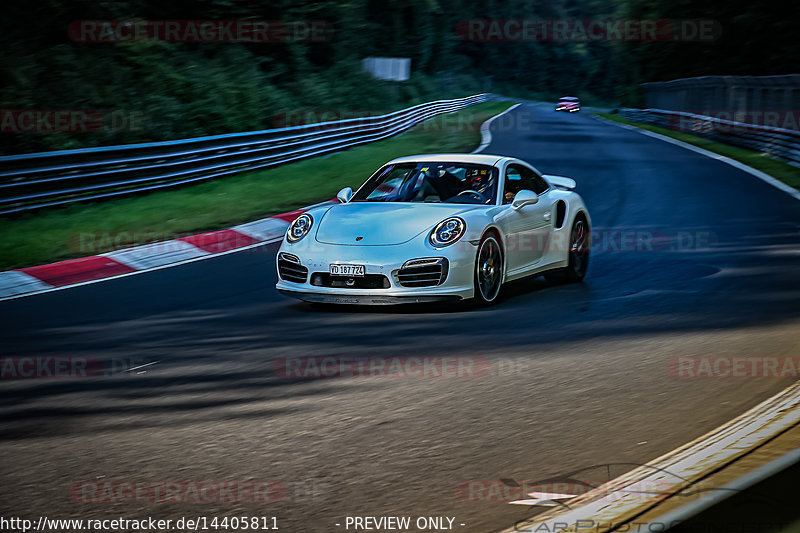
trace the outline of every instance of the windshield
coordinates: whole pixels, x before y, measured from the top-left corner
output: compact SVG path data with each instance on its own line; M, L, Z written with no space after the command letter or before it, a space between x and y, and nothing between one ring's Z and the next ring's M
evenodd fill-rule
M420 202L478 204L494 204L497 179L497 169L493 166L458 163L435 163L413 162L386 166L370 178L357 192L351 201L396 202Z

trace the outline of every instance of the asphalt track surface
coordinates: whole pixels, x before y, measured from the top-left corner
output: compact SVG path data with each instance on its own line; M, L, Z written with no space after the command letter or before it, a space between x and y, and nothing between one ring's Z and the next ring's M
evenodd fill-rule
M4 380L0 385L1 515L29 517L82 518L272 515L286 531L344 531L345 516L451 516L458 531L485 531L507 526L534 511L498 501L472 501L456 488L466 480L538 480L566 475L594 484L666 452L716 427L788 385L792 379L720 378L678 379L668 373L673 356L800 356L800 202L740 170L676 146L590 118L526 104L492 124L493 142L484 152L522 157L544 172L574 177L591 212L596 233L589 274L583 284L558 286L537 278L508 286L498 304L486 309L427 307L362 309L313 307L275 293L274 244L181 266L1 303L2 355L93 357L126 368L158 361L147 367L106 378ZM75 503L68 494L73 482L124 481L273 480L286 486L287 496L278 504ZM461 379L391 378L283 379L272 371L278 357L312 356L456 356L485 358L492 366L487 376ZM631 232L643 232L653 246L631 244Z

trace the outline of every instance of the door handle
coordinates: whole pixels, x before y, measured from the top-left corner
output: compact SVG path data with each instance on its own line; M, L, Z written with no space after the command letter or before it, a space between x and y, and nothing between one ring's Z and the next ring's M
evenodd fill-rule
M543 216L545 221L550 221L551 217L551 213L549 212L545 212Z

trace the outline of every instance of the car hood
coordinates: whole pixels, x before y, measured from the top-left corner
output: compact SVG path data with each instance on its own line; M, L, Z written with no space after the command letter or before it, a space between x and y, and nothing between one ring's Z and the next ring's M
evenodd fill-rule
M428 231L436 224L448 217L474 210L489 207L484 205L405 203L393 203L354 202L334 206L329 209L318 223L316 239L320 243L340 245L394 245L406 242L423 232Z

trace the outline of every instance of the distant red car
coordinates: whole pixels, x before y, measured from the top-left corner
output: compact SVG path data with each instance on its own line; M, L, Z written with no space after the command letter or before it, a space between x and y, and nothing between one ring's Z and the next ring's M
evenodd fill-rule
M565 96L566 97L561 97L555 107L555 111L563 111L572 113L580 111L580 105L579 98L575 97Z

